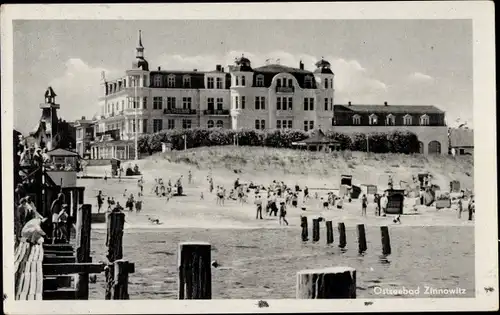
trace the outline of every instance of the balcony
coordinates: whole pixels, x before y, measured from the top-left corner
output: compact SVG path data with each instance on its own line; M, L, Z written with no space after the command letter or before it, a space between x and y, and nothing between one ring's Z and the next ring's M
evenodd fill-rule
M222 116L229 116L230 112L228 109L217 110L213 109L207 109L209 110L204 110L203 113L205 115Z
M279 93L294 93L294 87L276 87L276 92Z
M196 114L196 110L194 109L189 109L176 108L172 109L164 109L163 112L164 114L169 115L194 115Z

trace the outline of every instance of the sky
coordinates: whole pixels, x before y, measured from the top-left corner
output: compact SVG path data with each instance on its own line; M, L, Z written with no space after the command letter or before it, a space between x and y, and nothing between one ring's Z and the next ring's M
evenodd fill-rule
M243 55L250 59L253 67L265 65L267 59L287 66L298 67L301 59L307 70L314 70L314 63L322 57L329 61L335 76L335 103L372 104L417 105L434 105L445 111L448 125L457 125L457 119L473 127L473 90L472 22L468 20L157 20L129 21L116 20L15 20L14 25L14 127L24 133L34 129L41 114L39 107L47 87L52 86L58 96L57 101L61 106L59 116L69 121L85 117L90 118L98 112L97 100L100 96L101 72L105 71L107 79L118 78L131 68L138 40L138 31L142 29L142 40L150 69L193 70L214 70L217 64L228 65L233 63L235 57Z

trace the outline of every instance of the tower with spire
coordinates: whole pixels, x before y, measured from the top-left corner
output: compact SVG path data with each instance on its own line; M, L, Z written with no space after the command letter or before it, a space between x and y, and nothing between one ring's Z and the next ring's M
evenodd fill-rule
M44 146L51 150L51 146L53 138L58 132L58 121L57 110L60 109L60 105L56 103L55 97L57 96L52 87L49 86L46 91L44 95L45 102L40 104L40 108L42 109L42 114L38 125L34 132L30 133L36 140L38 146L43 148Z
M147 61L144 57L144 47L142 43L142 33L140 29L139 32L138 45L136 48L136 59L133 63L132 68L135 69L140 69L145 71L149 71L149 65Z

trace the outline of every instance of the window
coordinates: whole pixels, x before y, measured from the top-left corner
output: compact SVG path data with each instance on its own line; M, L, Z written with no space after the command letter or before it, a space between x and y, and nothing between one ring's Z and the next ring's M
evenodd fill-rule
M304 98L304 110L306 111L308 110L313 111L314 109L314 98Z
M255 99L255 109L257 110L264 109L264 97L262 97L256 96Z
M136 123L135 119L132 119L131 122L131 128L133 133L137 132L136 131ZM109 127L108 125L107 127Z
M173 119L168 119L167 122L167 129L175 129L175 120Z
M307 75L309 76L305 76L304 81L304 88L312 88L312 80L311 76Z
M465 153L465 149L459 149L459 155L464 155Z
M395 125L395 119L394 115L390 114L386 116L386 125L391 126Z
M309 121L309 130L313 130L314 128L314 121Z
M333 98L330 98L330 110L333 111Z
M265 128L265 120L261 120L260 125L261 129L264 130Z
M142 101L143 103L143 109L147 109L147 97L143 97Z
M191 86L191 77L186 75L186 76L183 77L183 87L186 88L190 88Z
M163 124L162 126L163 120L159 119L154 119L153 122L153 132L155 133L161 131L163 128Z
M289 97L288 100L288 110L292 110L293 108L293 97Z
M352 117L353 121L353 124L356 125L360 125L361 121L361 117L357 114L356 114Z
M148 133L148 119L143 119L143 127L142 125L143 129L142 132L144 133Z
M378 118L375 114L371 114L369 117L369 124L372 125L377 125L378 123Z
M411 116L407 114L407 116L406 114L403 118L404 125L412 125L412 116Z
M161 83L162 79L160 75L156 75L155 77L154 75L154 86L156 87L160 87L161 85Z
M304 111L307 111L309 107L308 102L309 104L309 98L304 98Z
M327 111L328 111L329 100L330 99L326 98L324 100L325 104L324 102L324 110Z
M217 89L223 89L223 85L222 78L216 78L216 81Z
M167 97L167 109L175 109L176 107L176 98L174 97Z
M163 108L163 98L161 97L153 97L153 109L160 110Z
M261 97L260 106L261 110L265 110L265 97Z
M245 109L246 98L245 96L241 96L241 109Z
M167 86L172 88L175 87L175 75L172 74L168 76L167 85Z
M242 86L245 86L246 85L246 81L244 80L246 80L245 76L242 76L241 79Z
M223 108L223 98L217 98L217 110L222 110Z
M207 125L208 128L213 128L214 126L214 121L212 120L208 120Z
M285 128L291 129L292 127L292 120L277 120L276 128L279 129L287 129Z
M182 121L182 125L183 129L191 129L192 123L193 122L189 119L183 119Z
M121 110L124 110L125 108L125 102L123 99L121 102Z
M147 81L148 81L147 77L148 79L147 75L144 75L143 78L143 82L142 80L143 86L142 84L143 87L147 86Z
M293 81L294 80L290 79L288 81L288 87L293 87Z
M334 89L333 88L333 79L331 79L330 82L330 88Z
M255 120L255 129L260 129L260 120Z
M239 77L237 76L235 76L235 86L238 86L239 84Z
M239 97L237 96L235 96L235 109L239 109Z
M277 97L276 108L277 110L281 110L281 97Z
M216 127L219 128L223 128L223 121L222 120L218 120L216 124Z
M313 130L314 128L314 121L306 121L308 120L304 121L304 131L306 131L306 132L310 130Z
M328 89L329 85L328 82L329 84L328 78L325 78L324 84L324 88L327 89Z
M281 120L277 120L276 128L279 129L281 129Z
M209 97L208 99L207 97L207 106L208 110L214 110L214 98Z
M277 85L277 87L281 87L281 79L277 79L276 87Z
M293 121L292 120L288 120L288 129L292 129L293 123Z
M183 97L183 109L191 109L191 105L192 101L191 102L191 97Z
M212 77L208 77L207 80L207 88L209 89L213 89L214 87L214 78Z
M264 85L264 76L262 74L258 74L260 75L257 75L256 80L256 86L259 87L263 87Z
M425 126L429 125L429 116L425 114L420 117L420 125Z
M138 108L138 98L129 97L129 108Z

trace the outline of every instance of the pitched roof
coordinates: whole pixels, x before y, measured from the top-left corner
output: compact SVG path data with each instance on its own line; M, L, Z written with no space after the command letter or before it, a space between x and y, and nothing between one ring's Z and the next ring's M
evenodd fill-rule
M457 129L455 128L450 130L450 143L452 147L474 147L474 137L473 130L471 129Z
M310 137L306 139L298 142L298 143L313 144L325 144L338 143L338 141L329 138L324 134L322 130L318 129L311 131Z
M431 105L368 105L364 104L362 105L358 105L354 104L350 105L341 105L339 104L334 106L334 111L349 111L353 112L374 113L400 113L398 114L409 113L420 114L424 113L443 114L444 112L435 106Z
M312 76L312 72L307 70L300 69L277 64L271 64L269 65L262 66L254 69L255 72L270 73L275 73L275 74L284 72L289 73L296 73L311 74Z
M47 152L48 155L51 156L64 156L68 157L69 156L78 156L78 153L68 150L59 148Z

